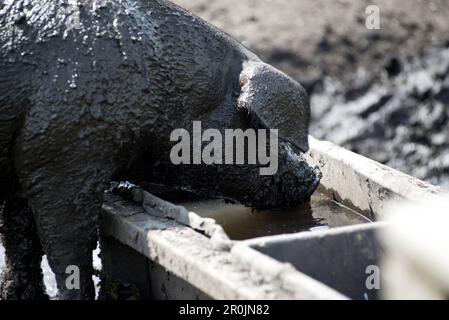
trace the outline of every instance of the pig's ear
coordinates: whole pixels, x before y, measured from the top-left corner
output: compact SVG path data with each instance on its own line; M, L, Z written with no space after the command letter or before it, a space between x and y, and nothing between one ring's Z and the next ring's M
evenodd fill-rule
M252 125L255 127L267 129L278 129L280 139L289 142L298 149L304 152L308 151L308 131L310 119L310 109L308 96L303 88L296 82L280 71L264 63L251 61L244 64L243 69L240 75L240 94L237 101L237 108L242 112L248 115Z

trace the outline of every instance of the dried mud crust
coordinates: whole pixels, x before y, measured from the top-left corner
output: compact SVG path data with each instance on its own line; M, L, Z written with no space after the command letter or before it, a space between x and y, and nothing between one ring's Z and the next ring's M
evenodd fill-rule
M192 11L236 38L255 51L267 62L284 71L304 85L311 96L312 116L311 133L318 138L329 140L407 173L435 184L449 187L449 142L443 138L448 136L449 107L446 48L449 44L449 3L443 0L427 1L410 0L341 1L246 0L174 0L180 5ZM380 30L368 30L365 26L365 7L373 4L380 7Z

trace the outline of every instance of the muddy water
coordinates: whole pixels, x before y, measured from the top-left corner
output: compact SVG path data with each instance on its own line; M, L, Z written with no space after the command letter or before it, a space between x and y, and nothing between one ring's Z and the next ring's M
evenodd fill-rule
M224 229L231 239L240 240L263 236L306 231L313 231L327 229L347 225L370 222L371 221L354 211L339 204L323 194L315 191L310 202L291 210L256 212L242 205L226 203L222 200L202 200L190 202L178 202L178 204L185 206L188 210L193 211L201 216L215 219Z

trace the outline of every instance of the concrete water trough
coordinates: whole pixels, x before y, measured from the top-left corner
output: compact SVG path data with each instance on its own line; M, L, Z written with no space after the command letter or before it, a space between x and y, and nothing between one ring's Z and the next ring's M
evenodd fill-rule
M291 263L297 270L325 284L343 294L354 299L379 299L379 287L366 286L368 275L371 269L379 266L382 250L375 233L384 225L379 223L367 224L337 228L332 230L265 237L245 241L241 246L247 246L278 261Z
M156 197L145 191L137 189L132 190L133 200L128 200L112 194L107 194L102 213L102 259L108 288L126 287L133 292L132 297L143 299L376 299L380 296L376 288L367 288L366 283L368 266L377 266L382 249L376 237L377 230L385 227L385 223L377 221L381 218L385 204L391 199L410 199L440 193L438 188L332 144L310 137L310 151L307 155L308 160L319 166L323 174L321 184L306 211L287 213L288 219L281 213L253 213L239 205L231 205L218 201L182 202L178 205Z

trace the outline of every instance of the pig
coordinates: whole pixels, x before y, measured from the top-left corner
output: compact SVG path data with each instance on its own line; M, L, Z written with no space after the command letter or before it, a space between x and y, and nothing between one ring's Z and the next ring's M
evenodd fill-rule
M3 203L0 226L7 257L7 267L2 279L1 299L46 299L40 268L40 256L45 253L56 278L60 299L94 299L92 252L98 240L99 216L105 191L112 179L122 179L142 171L147 172L142 177L189 189L206 195L232 198L254 208L269 208L294 206L308 199L319 183L320 173L303 159L300 153L308 150L308 133L310 110L307 94L300 84L259 59L257 55L223 32L169 1L159 0L102 0L80 1L19 0L3 2L0 6L0 198ZM169 160L171 132L177 128L190 128L193 121L201 121L204 128L250 128L277 129L279 138L279 168L275 175L260 175L257 165L173 165ZM67 288L68 266L79 267L79 288Z

